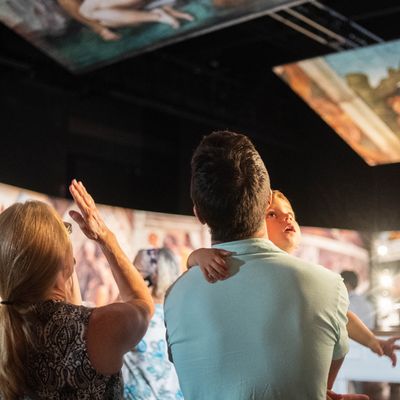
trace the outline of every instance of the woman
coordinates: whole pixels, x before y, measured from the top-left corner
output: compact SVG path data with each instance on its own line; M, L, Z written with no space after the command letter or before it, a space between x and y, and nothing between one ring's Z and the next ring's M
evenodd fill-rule
M180 274L180 265L179 261L172 251L166 248L157 249L140 250L133 263L148 283L151 294L156 305L155 313L150 323L147 333L138 345L124 356L124 365L122 370L124 379L124 398L131 400L173 400L184 399L179 386L178 379L173 364L168 361L166 339L165 341L166 331L164 323L163 304L165 294L167 290Z
M134 268L120 247L114 235L106 226L100 216L93 200L81 183L74 180L70 187L70 191L80 211L71 211L70 215L78 224L86 236L99 244L109 263L120 292L121 302L98 308L88 308L78 305L80 300L71 245L66 227L54 209L44 203L36 201L15 204L4 211L0 216L0 347L0 396L6 400L27 397L38 399L119 399L122 395L121 371L123 354L140 341L145 332L155 308L146 285L138 271Z

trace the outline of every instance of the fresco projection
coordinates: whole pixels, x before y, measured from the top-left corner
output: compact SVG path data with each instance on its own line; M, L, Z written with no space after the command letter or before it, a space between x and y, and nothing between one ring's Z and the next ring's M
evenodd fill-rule
M206 227L198 222L195 217L189 216L166 214L101 205L99 209L106 223L116 234L124 250L132 260L140 249L167 247L172 250L181 262L182 272L186 271L186 263L188 255L196 248L211 246L210 236ZM71 239L73 245L77 271L83 298L87 305L104 305L116 300L118 296L118 291L107 262L102 253L95 243L89 240L81 233L79 228L68 215L68 211L75 208L71 201L53 197L0 183L0 212L15 202L22 202L32 199L43 201L54 206L65 221L72 223L73 229ZM362 290L367 290L369 283L369 254L362 234L358 232L345 230L316 228L302 228L303 239L302 245L297 252L297 256L322 265L339 273L343 269L354 269L360 276Z
M0 0L0 21L21 35L26 39L72 71L82 71L120 59L220 28L263 15L294 3L301 4L302 0L130 0Z
M333 128L338 135L350 145L352 149L364 159L371 166L375 165L400 162L400 40L381 44L275 67L274 72L279 76L315 111L322 117L325 122Z

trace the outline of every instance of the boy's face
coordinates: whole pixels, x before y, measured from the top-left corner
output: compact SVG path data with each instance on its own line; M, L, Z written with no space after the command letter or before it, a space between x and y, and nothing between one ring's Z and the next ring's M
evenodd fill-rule
M267 211L267 215L266 220L269 239L277 246L281 249L291 254L298 246L301 238L301 233L292 208L287 201L278 197L274 197L273 201Z

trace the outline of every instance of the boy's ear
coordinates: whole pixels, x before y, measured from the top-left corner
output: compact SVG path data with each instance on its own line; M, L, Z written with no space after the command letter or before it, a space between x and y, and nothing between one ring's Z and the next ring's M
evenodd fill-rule
M270 190L270 193L268 199L267 205L267 209L271 206L272 202L272 190Z
M193 209L194 214L199 221L200 223L204 225L205 223L205 222L202 218L201 216L197 210L196 206L194 204Z

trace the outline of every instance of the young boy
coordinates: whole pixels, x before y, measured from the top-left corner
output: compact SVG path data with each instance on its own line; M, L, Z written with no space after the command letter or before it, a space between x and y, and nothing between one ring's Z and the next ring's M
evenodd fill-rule
M266 218L268 235L269 239L278 247L282 250L290 254L297 248L301 240L301 235L300 228L296 220L293 209L288 199L277 189L272 192L272 200L267 212ZM348 320L347 329L350 338L359 343L367 347L379 356L385 355L391 359L393 367L397 362L396 350L400 349L400 346L395 343L400 337L395 337L385 340L381 340L376 337L354 313L349 310L347 314ZM192 252L188 259L187 264L188 268L198 265L201 269L207 281L213 283L219 280L227 279L229 276L228 268L225 260L231 253L223 250L211 248L209 249L202 248Z

